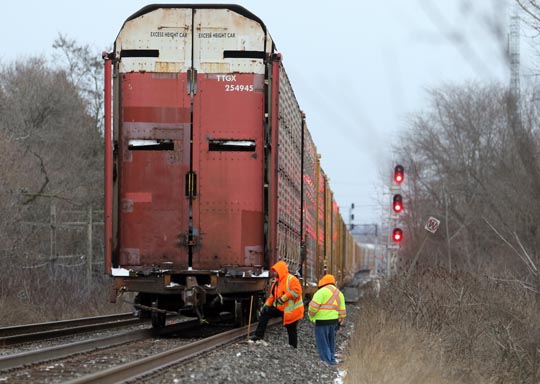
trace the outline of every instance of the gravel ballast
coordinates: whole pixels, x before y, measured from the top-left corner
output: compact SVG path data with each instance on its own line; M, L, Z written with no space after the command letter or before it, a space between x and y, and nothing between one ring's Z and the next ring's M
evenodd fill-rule
M200 356L193 361L173 367L136 382L155 383L234 383L238 384L269 383L322 383L326 384L342 382L341 378L345 373L340 368L340 363L344 357L343 353L354 330L359 309L358 305L348 304L347 309L348 316L345 325L338 331L336 348L338 365L330 366L320 360L316 349L313 328L306 315L301 321L298 328L298 348L294 349L288 345L286 329L281 325L272 328L268 328L263 341L241 341L237 343Z

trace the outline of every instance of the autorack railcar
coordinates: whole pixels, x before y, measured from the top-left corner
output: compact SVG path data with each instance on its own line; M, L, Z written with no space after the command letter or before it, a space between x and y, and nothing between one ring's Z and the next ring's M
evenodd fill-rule
M114 43L113 51L105 54L105 218L107 271L113 276L112 299L124 292L136 292L135 305L142 316L151 316L154 326L164 326L167 312L188 312L208 321L224 312L231 312L239 325L247 319L249 308L255 312L268 284L268 268L279 259L286 261L290 271L299 275L308 294L316 289L316 283L324 272L334 273L341 283L358 267L360 256L352 253L356 246L347 246L348 232L340 215L314 143L275 44L262 20L241 6L217 4L157 4L144 7L125 21Z

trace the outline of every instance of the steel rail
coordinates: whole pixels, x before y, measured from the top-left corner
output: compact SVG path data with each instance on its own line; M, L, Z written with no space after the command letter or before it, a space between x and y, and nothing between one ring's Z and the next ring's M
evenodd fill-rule
M0 357L0 371L20 367L27 364L34 364L56 359L64 358L71 355L87 352L110 347L147 338L152 336L152 329L144 329L124 333L117 335L82 341L46 348L34 351L19 353Z
M185 331L198 325L199 320L191 320L169 325L160 329L141 329L120 334L55 346L34 351L26 352L3 356L0 356L0 371L21 367L28 364L34 364L64 358L73 355L113 347L119 345L141 340L147 338L175 333Z
M111 368L72 380L66 383L73 384L86 384L90 383L111 384L135 379L140 376L154 372L193 358L198 355L219 347L233 342L240 338L249 336L248 332L249 326L234 329L167 351ZM281 321L279 319L272 319L268 325L274 325ZM251 325L250 333L255 330L256 323Z
M101 323L103 322L123 320L135 317L131 313L121 313L123 314L106 315L66 320L47 322L4 327L0 327L0 337L40 332L61 328L79 326L83 325Z
M72 335L99 330L115 328L123 326L133 325L148 322L150 321L146 319L130 318L131 319L118 320L78 326L71 326L64 328L53 329L39 332L16 334L10 336L0 337L0 346L4 346L27 342L36 341L64 336Z

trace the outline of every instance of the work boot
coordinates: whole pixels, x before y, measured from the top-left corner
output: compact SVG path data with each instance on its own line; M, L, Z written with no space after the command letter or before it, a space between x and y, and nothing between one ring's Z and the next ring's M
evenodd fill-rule
M252 335L250 338L250 340L255 342L256 341L262 340L262 338L256 335Z

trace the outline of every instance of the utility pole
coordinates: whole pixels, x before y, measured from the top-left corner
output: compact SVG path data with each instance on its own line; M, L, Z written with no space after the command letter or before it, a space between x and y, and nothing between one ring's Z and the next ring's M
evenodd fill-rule
M56 233L57 227L56 223L57 219L56 214L56 207L55 205L51 203L50 208L50 258L51 260L55 260L57 251L56 250Z
M510 17L509 48L510 69L511 73L510 80L510 89L517 101L519 99L520 89L520 31L519 8L519 4L515 3Z
M86 266L86 280L88 285L90 285L92 280L92 273L93 251L93 213L92 206L89 206L87 216L87 243Z
M355 207L354 203L351 203L351 205L349 209L349 229L351 232L354 228L355 227L354 222L354 215L353 211Z

